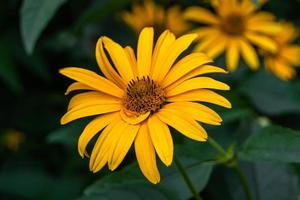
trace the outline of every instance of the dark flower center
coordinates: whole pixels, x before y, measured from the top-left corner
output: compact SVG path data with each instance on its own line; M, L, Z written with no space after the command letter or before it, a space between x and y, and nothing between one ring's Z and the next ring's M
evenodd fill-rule
M165 101L164 90L157 84L151 79L147 76L147 77L137 78L130 81L127 87L126 91L126 95L123 102L124 105L127 110L134 112L138 114L143 114L149 112L155 112L159 110Z
M242 15L236 14L231 14L225 17L224 18L221 23L221 29L225 32L230 35L235 35L233 36L241 35L244 33L245 29L245 20Z

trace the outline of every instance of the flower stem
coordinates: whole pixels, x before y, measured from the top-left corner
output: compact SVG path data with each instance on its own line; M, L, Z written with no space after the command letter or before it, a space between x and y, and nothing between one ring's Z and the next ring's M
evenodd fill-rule
M221 154L225 157L227 161L232 161L230 162L234 164L229 165L227 165L231 167L229 168L232 168L239 178L241 182L242 186L246 196L247 200L252 200L252 194L251 194L249 186L246 178L240 169L235 158L230 156L224 148L217 142L212 138L210 136L208 139L208 143L214 148ZM230 159L234 159L235 160L230 160Z
M233 170L235 171L239 178L242 184L244 191L246 195L246 199L248 200L252 200L252 194L251 194L249 186L247 181L246 178L237 164L233 166Z
M195 199L198 200L202 200L202 199L197 191L194 186L186 171L184 167L179 160L175 154L174 156L174 160L177 167L188 187L193 194Z

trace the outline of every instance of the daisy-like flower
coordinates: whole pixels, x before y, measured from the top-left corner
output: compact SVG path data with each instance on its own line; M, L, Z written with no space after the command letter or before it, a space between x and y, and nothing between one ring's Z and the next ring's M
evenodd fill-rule
M293 66L300 66L300 46L291 43L298 37L298 33L293 25L289 23L284 23L282 31L277 35L272 38L276 41L278 48L277 52L273 53L263 51L264 61L265 66L267 70L271 71L273 73L279 78L283 80L288 80L292 78L297 74Z
M165 10L161 5L155 4L155 2L151 0L146 0L140 4L133 4L131 12L125 12L121 15L126 24L132 28L137 34L145 27L151 26L154 27L157 32L160 33L164 30L167 29L174 33L178 36L185 32L189 28L189 24L183 19L181 8L179 6L175 5Z
M272 14L265 12L257 12L255 4L248 0L214 0L212 3L213 7L216 12L215 14L208 10L200 7L191 7L187 9L184 15L187 20L189 20L204 24L205 26L196 29L193 31L199 35L199 42L195 49L197 51L203 51L213 58L217 57L225 51L226 51L226 64L229 70L233 71L237 68L240 55L241 55L248 66L255 71L259 66L259 62L256 50L255 51L254 45L262 49L272 52L276 52L277 48L276 43L269 37L276 34L281 30L280 25L274 21L274 17Z
M121 163L133 143L138 163L142 173L153 183L157 183L161 180L156 163L156 154L166 166L171 165L173 158L173 143L169 125L187 137L199 141L206 141L208 136L205 130L197 121L213 125L220 125L222 118L210 108L195 102L207 102L230 108L230 104L227 100L210 89L229 90L229 86L212 78L199 76L208 73L226 73L223 69L208 64L213 61L203 53L192 53L177 61L178 57L188 48L198 35L189 34L176 39L173 33L168 30L162 33L154 46L153 42L154 34L153 28L144 28L139 36L137 48L137 58L132 48L128 46L124 48L107 37L101 37L98 41L96 47L96 59L105 78L89 70L73 67L61 69L60 73L76 81L69 86L66 93L76 90L88 90L88 91L74 96L70 101L67 113L61 118L61 124L65 124L77 119L89 116L99 115L87 125L81 135L78 142L78 151L81 156L87 155L86 148L91 139L101 132L92 150L90 158L90 171L97 172L107 164L110 170L115 170Z

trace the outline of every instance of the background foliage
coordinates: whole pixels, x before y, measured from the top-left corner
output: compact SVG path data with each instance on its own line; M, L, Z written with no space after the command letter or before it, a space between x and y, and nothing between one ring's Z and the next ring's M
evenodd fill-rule
M2 0L0 6L0 111L0 144L0 199L37 199L41 200L74 199L86 200L101 199L105 200L123 199L140 200L149 199L166 200L171 199L180 200L193 198L174 164L169 169L159 163L162 179L160 185L153 185L147 182L138 169L133 151L128 155L121 168L112 174L106 169L95 175L88 171L88 160L82 160L76 151L77 139L87 121L81 120L66 126L59 126L59 119L65 111L68 99L64 95L64 90L69 82L58 74L58 69L65 66L78 66L89 67L94 70L98 70L94 56L94 49L97 38L102 35L107 35L124 45L128 44L135 45L136 38L133 32L123 24L119 12L129 8L133 0L92 0L88 1L72 0ZM300 82L299 78L289 82L282 82L272 75L264 71L263 67L257 72L252 72L242 65L237 72L225 77L219 77L232 86L232 91L227 96L233 104L233 109L229 110L216 108L224 119L222 127L207 127L209 135L216 139L226 150L226 156L212 149L208 143L200 144L174 135L177 144L175 152L183 162L193 182L204 199L241 200L246 198L239 179L232 169L230 161L237 159L249 183L253 199L264 200L298 200L300 193ZM274 13L278 17L300 25L300 0L271 0L262 8ZM165 6L179 2L183 7L200 3L206 7L207 2L178 0L179 1L161 1ZM16 148L9 145L10 138L18 134L20 143ZM225 66L222 58L215 62L220 66Z

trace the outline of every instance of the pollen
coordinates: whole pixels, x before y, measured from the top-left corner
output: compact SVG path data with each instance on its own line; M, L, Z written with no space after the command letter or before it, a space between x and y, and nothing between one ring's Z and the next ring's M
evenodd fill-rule
M245 20L242 15L236 14L231 14L225 17L224 18L221 24L221 28L222 30L230 35L238 36L243 34L245 30Z
M123 101L124 107L128 110L138 114L143 114L149 112L153 113L159 110L164 103L165 101L165 97L163 88L161 87L156 83L149 77L145 77L140 78L132 79L129 83L126 90L126 96L125 96Z

